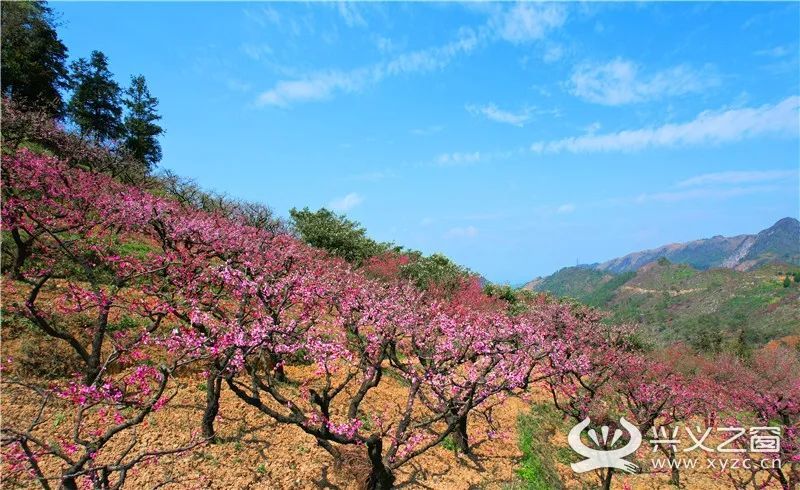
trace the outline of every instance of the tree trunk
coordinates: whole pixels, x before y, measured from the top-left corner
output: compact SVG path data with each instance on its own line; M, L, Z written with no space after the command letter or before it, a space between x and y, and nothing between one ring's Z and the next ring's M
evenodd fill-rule
M671 471L671 477L670 481L676 488L680 488L680 472L678 468L674 467L673 467Z
M465 415L458 417L457 412L451 411L446 417L447 425L455 425L453 432L451 433L453 441L458 451L464 454L470 454L471 450L469 443L467 425L467 415Z
M284 367L279 356L273 353L269 353L269 368L272 369L276 381L281 382L287 382L287 377L285 373Z
M670 458L673 462L671 473L671 477L670 481L676 488L680 488L680 471L677 464L674 463L675 457L675 451L670 448L670 454L671 452Z
M391 472L384 464L382 458L382 441L378 436L367 441L367 447L368 455L371 465L371 469L370 474L366 483L367 490L388 490L392 488L395 478Z
M14 262L12 273L13 279L18 280L23 279L22 268L26 260L31 254L31 245L30 241L23 241L17 229L14 229L10 232L15 243L17 251Z
M90 386L96 383L100 374L99 359L92 355L86 368L84 374L84 383L86 386Z
M671 469L670 484L671 484L679 488L680 486L680 471L677 465L674 464L675 460L675 450L671 447L660 446L660 448L662 453L667 457L667 461L671 462ZM643 434L647 430L642 430Z
M61 488L65 489L66 490L77 490L78 488L75 478L71 476L67 477L63 477L62 479Z
M611 488L611 484L613 473L613 468L607 468L603 483L603 490L610 490Z
M776 473L780 482L782 489L787 490L791 489L793 487L787 479L783 472L780 468L777 468L777 472Z
M219 404L221 389L221 384L222 380L215 365L209 366L206 382L206 404L202 419L202 434L204 438L213 443L216 439L216 435L214 425L215 420L219 412L220 404Z

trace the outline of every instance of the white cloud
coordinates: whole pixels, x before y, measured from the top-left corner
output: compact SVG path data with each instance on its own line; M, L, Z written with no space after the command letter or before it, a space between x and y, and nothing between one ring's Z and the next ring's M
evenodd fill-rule
M526 108L521 112L516 113L500 109L495 104L491 103L485 106L467 105L466 110L471 113L477 115L482 115L490 120L522 127L530 118L530 109Z
M445 234L445 237L450 238L471 238L476 236L479 234L479 230L475 226L470 225L465 227L457 227L449 229Z
M505 9L490 22L499 37L512 43L519 44L542 39L551 31L563 25L567 17L567 10L562 4L520 3L509 9Z
M334 200L329 203L328 206L331 210L339 212L346 212L361 204L365 199L357 193L353 192L348 194L345 196Z
M719 85L719 79L709 67L699 72L686 65L680 65L647 75L640 73L640 67L631 61L618 58L603 64L581 64L574 70L568 85L572 94L590 102L606 105L619 105L660 99L666 97L700 92L710 87Z
M328 98L335 92L353 92L361 89L367 82L369 73L362 70L356 70L349 72L343 72L335 71L317 74L312 77L300 80L282 81L278 82L273 89L261 93L256 100L257 105L262 106L267 105L281 107L286 107L292 102L301 102L322 100Z
M323 72L318 72L301 79L280 81L271 89L261 93L256 100L256 105L285 107L294 102L316 101L326 99L338 92L349 93L357 92L370 85L375 84L388 77L412 73L435 71L446 66L458 55L470 52L478 45L480 38L472 29L462 29L457 39L445 45L416 51L395 56L388 61L347 71L334 70Z
M654 128L635 129L603 134L592 134L549 141L535 142L530 149L536 153L557 153L564 152L579 153L620 151L625 152L638 151L648 148L671 147L732 142L769 134L785 135L797 137L800 132L798 113L800 106L800 96L791 96L776 104L766 104L759 107L732 109L721 111L706 111L699 114L693 121L677 124L667 124Z
M461 152L455 152L451 153L440 154L436 159L436 161L439 165L448 166L470 164L479 162L481 159L481 152L475 152L467 153Z
M677 187L689 187L724 184L746 184L773 181L794 178L798 177L798 170L764 170L762 171L731 171L705 174L692 177L677 183Z
M570 213L575 211L576 207L573 203L565 203L560 206L556 209L557 213L564 214Z

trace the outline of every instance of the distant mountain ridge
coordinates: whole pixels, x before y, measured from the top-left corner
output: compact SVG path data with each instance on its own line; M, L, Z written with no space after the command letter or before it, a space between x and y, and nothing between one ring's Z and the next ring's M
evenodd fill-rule
M728 237L717 236L634 253L602 263L563 268L552 275L530 281L523 288L569 298L607 312L609 322L637 323L644 338L654 342L687 342L697 349L710 352L727 350L741 354L751 347L773 341L800 340L800 311L796 308L800 297L800 222L792 218L785 218L757 234Z
M777 263L800 264L800 221L790 216L778 221L770 227L756 234L747 234L730 237L719 236L682 243L673 243L653 249L636 252L604 262L578 266L579 269L587 269L614 274L636 271L646 265L657 261L663 257L674 263L684 263L700 270L705 270L719 267L745 271L754 269L768 263ZM534 289L548 278L538 278L524 285L525 289Z

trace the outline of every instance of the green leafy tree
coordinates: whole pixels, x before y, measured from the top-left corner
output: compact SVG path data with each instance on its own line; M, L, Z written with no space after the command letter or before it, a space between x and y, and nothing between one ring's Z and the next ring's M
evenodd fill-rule
M690 321L688 325L688 335L690 344L699 351L707 353L716 354L721 353L724 338L719 319L716 315L710 314L702 314Z
M783 287L787 288L790 287L792 281L791 280L789 275L787 274L784 278L783 283Z
M157 123L162 117L157 113L158 99L152 96L147 86L145 76L139 75L131 77L131 86L126 90L123 102L129 111L124 122L125 136L124 147L131 157L144 164L149 170L159 162L162 156L162 150L157 138L165 131Z
M401 275L415 283L418 288L425 289L435 286L445 291L452 291L456 289L461 285L462 281L470 276L470 271L456 264L443 254L435 253L427 257L418 252L412 252L410 255L412 258L410 263L402 267Z
M21 2L4 2L0 10L2 46L0 55L2 67L0 75L3 94L18 102L36 105L40 109L52 116L60 116L63 111L63 102L59 90L68 88L68 75L65 63L67 56L67 49L57 35L52 12L45 2L19 1Z
M71 65L73 94L67 107L70 117L80 130L81 136L93 138L96 142L104 142L120 138L124 133L124 127L121 121L122 109L120 102L120 86L113 80L113 76L109 70L107 57L101 51L93 51L88 61L82 57Z
M305 242L313 246L326 250L332 254L343 258L349 262L359 265L369 258L394 248L391 244L379 243L369 238L366 234L366 230L357 222L348 219L325 208L321 208L317 211L311 211L307 208L300 210L293 208L290 212L293 228Z

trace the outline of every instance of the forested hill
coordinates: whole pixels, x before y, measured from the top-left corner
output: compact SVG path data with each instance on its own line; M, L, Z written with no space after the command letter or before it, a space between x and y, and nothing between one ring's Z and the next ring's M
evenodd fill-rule
M616 273L581 267L565 268L552 275L526 287L538 291L546 291L558 296L569 297L610 312L609 322L637 322L649 333L648 338L655 342L685 341L704 351L711 351L747 349L773 340L800 335L800 310L796 307L800 299L800 267L783 264L769 264L749 271L721 268L701 270L686 264L674 264L663 258L656 262L648 264L634 272Z

